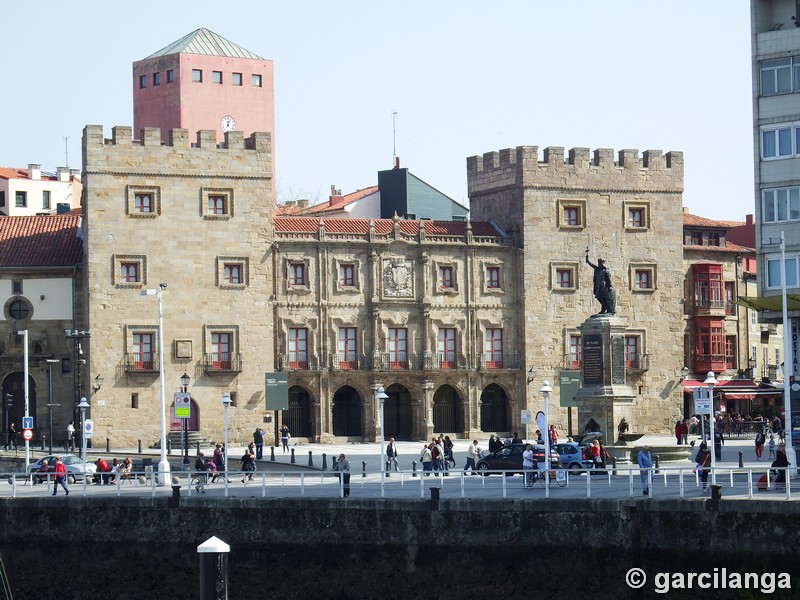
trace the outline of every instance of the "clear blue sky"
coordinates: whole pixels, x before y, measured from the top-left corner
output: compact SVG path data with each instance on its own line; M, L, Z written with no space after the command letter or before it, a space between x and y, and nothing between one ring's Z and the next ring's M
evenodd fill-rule
M686 166L684 204L693 213L716 219L741 219L753 210L751 73L749 58L749 2L718 0L674 0L665 4L640 0L528 0L346 1L141 1L134 3L87 1L70 4L45 0L34 4L15 2L3 6L5 66L0 102L4 125L0 132L0 166L21 167L40 162L47 172L66 164L64 137L68 137L69 167L79 168L82 128L87 124L103 125L108 137L114 125L133 125L131 64L202 26L275 63L277 175L278 201L300 198L326 200L332 184L346 193L377 183L377 170L392 168L392 112L396 110L396 147L403 166L447 195L466 204L466 157L520 145L600 148L684 151Z

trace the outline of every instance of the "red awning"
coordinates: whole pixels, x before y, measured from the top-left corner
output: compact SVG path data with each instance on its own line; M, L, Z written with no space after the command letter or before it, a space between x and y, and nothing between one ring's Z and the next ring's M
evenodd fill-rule
M719 380L718 384L715 385L715 389L727 386L741 388L748 388L757 389L758 385L753 382L753 380L747 379L727 379L725 380ZM689 379L683 380L683 387L686 388L707 387L704 381Z
M724 399L731 400L754 400L757 398L761 398L765 399L770 398L780 398L784 394L779 390L756 390L758 391L744 392L724 392Z

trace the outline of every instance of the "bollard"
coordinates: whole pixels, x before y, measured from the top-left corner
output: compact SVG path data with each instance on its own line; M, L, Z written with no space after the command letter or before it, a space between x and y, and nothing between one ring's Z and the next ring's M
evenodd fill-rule
M138 441L138 453L141 454L142 452L142 441L140 438Z
M200 444L199 440L196 444L196 455L199 455L200 451Z
M171 449L172 451L171 445L171 441L168 437L166 445L167 447L166 451L167 455L171 454Z
M338 459L336 455L334 455L332 459L332 465L331 470L334 471L335 471L338 463Z
M200 600L206 600L228 599L227 581L228 557L230 546L215 537L211 537L202 544L197 546L197 551L200 556Z
M323 453L322 456L322 469L323 471L327 470L327 457L326 453Z
M270 448L270 461L274 462L275 460L275 447L273 446L271 447Z
M295 449L293 448L291 448L291 452L290 461L291 464L295 464Z
M41 446L41 451L44 451L46 446L46 435L42 435Z
M181 485L172 485L172 496L168 500L168 508L179 508L180 504L180 493Z
M739 459L739 468L743 468L743 451L739 451L738 453Z
M308 465L309 467L313 467L313 463L312 452L310 449L308 452Z
M391 476L390 464L390 461L387 460L385 463L385 466L384 470L386 478Z
M110 451L110 440L107 436L106 438L106 453L109 453Z
M435 486L430 488L430 493L431 509L438 509L439 502L440 496L440 488Z
M616 476L617 474L617 463L616 456L612 456L612 475Z
M416 461L412 461L412 478L418 477L417 476L417 465Z
M654 463L655 469L654 474L659 474L659 462L660 458L659 455L655 455L654 459Z
M362 478L365 478L366 476L366 461L362 461Z
M710 486L711 490L711 498L707 502L706 506L706 510L711 511L718 511L720 500L721 502L721 494L722 486L718 484L713 484Z

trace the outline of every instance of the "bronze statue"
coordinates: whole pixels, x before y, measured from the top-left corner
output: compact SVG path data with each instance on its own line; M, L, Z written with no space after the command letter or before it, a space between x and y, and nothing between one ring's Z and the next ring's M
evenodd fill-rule
M593 291L595 298L601 303L601 310L599 314L607 314L614 315L616 307L616 291L612 284L610 271L603 259L598 258L598 264L595 265L589 261L589 250L587 246L585 262L594 269L593 282Z

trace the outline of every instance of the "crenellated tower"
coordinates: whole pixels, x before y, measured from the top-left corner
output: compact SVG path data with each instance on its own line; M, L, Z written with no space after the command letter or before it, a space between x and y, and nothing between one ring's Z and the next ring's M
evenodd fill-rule
M235 400L230 412L231 428L242 440L263 417L264 389L263 373L273 369L272 322L267 304L272 283L271 261L266 260L272 241L272 162L270 133L254 133L246 139L240 131L226 132L224 143L217 143L215 131L200 131L193 140L185 129L171 129L165 144L158 128L143 128L138 140L133 138L131 127L113 127L111 139L104 139L102 126L88 125L83 133L84 225L88 321L92 339L89 369L92 378L102 373L105 383L89 398L98 439L112 438L114 446L134 446L133 433L145 441L159 438L159 354L163 355L168 418L173 392L180 391L182 373L189 375L193 417L207 436L222 436L221 392L229 391ZM158 307L154 297L141 296L144 290L157 288L166 283L163 293L163 348L158 346Z
M617 316L626 322L622 342L625 386L632 391L628 421L633 431L668 432L681 411L680 374L683 359L682 223L683 153L624 149L616 153L610 149L571 148L566 155L563 147L546 147L541 158L537 146L524 146L467 158L468 186L472 219L494 221L523 250L522 280L525 327L525 366L537 370L537 378L528 391L529 406L534 412L541 403L537 390L543 379L553 383L551 415L572 402L572 398L560 398L557 383L562 372L582 369L583 349L580 325L599 309L593 295L592 270L585 262L587 247L593 263L602 257L611 269L613 284L617 291ZM602 423L610 435L617 423ZM581 416L574 429L584 429Z

